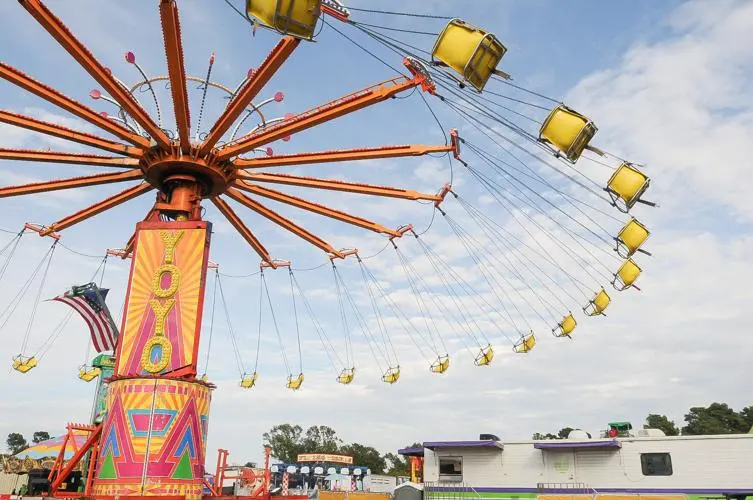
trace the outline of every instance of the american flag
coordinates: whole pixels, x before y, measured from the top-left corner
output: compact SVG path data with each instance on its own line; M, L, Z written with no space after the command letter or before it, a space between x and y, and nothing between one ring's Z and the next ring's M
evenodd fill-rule
M114 351L118 335L118 331L113 321L105 301L108 289L101 289L94 283L89 283L81 286L73 286L70 291L53 299L71 306L75 311L79 313L89 327L92 342L96 352Z

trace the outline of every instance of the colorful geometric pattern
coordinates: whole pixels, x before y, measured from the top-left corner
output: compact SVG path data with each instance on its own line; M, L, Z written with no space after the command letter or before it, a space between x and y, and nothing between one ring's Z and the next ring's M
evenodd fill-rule
M211 391L204 383L172 379L152 378L116 380L110 383L107 396L108 410L102 433L100 450L92 494L105 496L164 495L184 495L190 499L202 497L206 438Z
M196 355L198 348L205 278L208 260L209 236L208 223L199 221L166 223L156 222L142 222L137 227L126 306L118 349L118 361L115 372L119 376L136 376L164 374L187 366L195 371Z

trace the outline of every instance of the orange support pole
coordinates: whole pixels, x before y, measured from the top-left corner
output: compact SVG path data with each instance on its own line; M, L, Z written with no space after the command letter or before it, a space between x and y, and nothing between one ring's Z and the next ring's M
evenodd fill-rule
M412 200L425 200L436 201L441 200L437 195L422 193L416 191L375 185L317 178L296 176L287 174L253 173L239 172L239 178L251 182L265 182L328 190L341 191L377 196L398 198Z
M108 69L101 65L87 48L73 36L69 29L39 0L18 0L21 4L58 43L104 88L143 129L162 147L166 149L170 147L170 141L168 137L139 105L130 93L119 84Z
M58 152L20 149L14 149L0 148L0 159L8 160L31 161L57 163L124 168L137 168L139 164L138 160L134 158L128 158L76 153L62 153Z
M91 186L137 180L141 179L141 171L130 171L128 172L97 174L93 175L50 181L29 184L17 186L11 186L0 188L0 198L19 196L37 193Z
M68 97L54 89L31 78L15 68L0 62L0 77L47 101L96 126L101 129L137 146L145 148L150 148L150 140L123 127L88 107Z
M287 35L279 41L259 68L257 68L251 76L227 106L208 134L206 139L200 150L201 155L208 154L245 109L251 104L253 100L299 44L301 40Z
M245 195L235 188L230 188L226 194L231 198L275 223L281 227L328 253L338 254L337 250L328 243L305 229L258 202Z
M387 158L419 156L435 153L455 151L454 145L433 146L419 145L397 145L379 147L303 153L284 155L277 155L246 159L237 159L232 162L237 168L248 169L289 166L295 166L306 164L327 163Z
M273 260L265 248L252 232L247 227L233 210L227 203L226 201L219 197L214 197L211 200L218 209L252 247L263 260L273 265Z
M69 461L67 466L55 477L50 486L53 491L58 489L85 454L93 445L99 437L103 426L100 424L93 429L91 429L90 435L83 445L74 455Z
M143 154L144 150L136 147L120 144L104 138L91 134L76 131L66 127L36 119L28 116L0 110L0 122L16 126L51 136L60 138L115 153L137 158Z
M238 189L302 209L338 220L379 233L393 235L398 235L395 231L386 227L363 218L359 217L309 201L275 190L250 183L240 181L236 181L235 185Z
M186 82L186 76L180 27L179 15L175 0L161 0L159 8L162 27L164 44L173 103L181 150L186 155L190 150L190 115Z
M414 77L410 79L403 77L392 79L329 102L253 133L247 135L218 149L216 157L220 160L227 160L233 157L285 137L385 100L405 90L426 84L426 77L419 73L414 71L410 65L405 63L414 73Z

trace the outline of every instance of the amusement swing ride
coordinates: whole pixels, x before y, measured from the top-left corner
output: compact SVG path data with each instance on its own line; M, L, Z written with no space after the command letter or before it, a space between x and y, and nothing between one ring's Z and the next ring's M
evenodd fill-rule
M115 137L110 139L10 111L0 111L0 122L110 153L100 154L0 148L1 160L60 163L117 169L103 173L0 188L0 198L121 183L134 185L46 226L28 224L0 252L5 255L1 279L23 234L33 232L52 239L51 247L11 305L0 316L7 319L41 271L37 303L61 232L140 196L154 194L156 200L123 249L107 252L132 261L120 328L105 314L100 333L113 330L116 342L95 344L97 352L114 351L111 363L80 367L80 379L90 382L99 376L101 408L92 424L75 428L89 433L87 442L66 465L55 463L53 490L57 489L77 463L88 456L86 495L96 497L135 496L202 496L205 450L212 385L197 367L208 268L214 270L213 312L218 289L236 354L242 388L252 389L259 379L256 366L246 372L234 337L219 272L209 259L211 223L203 219L202 202L211 203L259 256L260 304L267 302L289 375L286 387L297 391L304 383L303 368L291 370L274 314L265 272L287 269L294 311L305 311L342 385L355 380L352 331L361 333L388 385L400 380L400 365L387 328L388 319L402 328L435 374L445 374L451 365L444 325L449 323L477 366L490 366L496 354L484 318L494 313L497 331L510 341L514 353L527 354L537 345L534 323L546 325L555 337L571 338L578 323L570 308L577 303L586 316L602 316L612 300L604 282L620 292L634 287L642 269L635 260L650 232L632 215L626 222L593 203L605 203L628 215L637 204L654 205L642 198L650 183L642 168L590 144L598 129L590 119L556 100L518 86L498 66L508 49L492 34L456 18L347 8L335 0L248 0L244 17L255 26L278 31L281 37L267 57L234 88L212 80L213 54L204 78L186 74L176 0L158 1L168 75L149 77L130 51L124 56L142 77L129 87L94 57L41 0L19 0L20 4L100 86L88 95L97 102L106 101L118 109L115 115L97 111L0 61L1 78ZM265 107L284 100L282 92L258 102L267 84L291 55L328 28L373 55L335 26L346 25L399 58L402 74L296 114L267 119ZM429 102L433 97L461 120L457 129L444 129L446 144L369 147L275 155L270 144L408 92L417 93L440 123ZM277 173L279 168L427 155L444 155L478 185L498 210L491 213L460 194L451 180L432 193L368 183ZM283 191L288 187L415 201L430 205L480 272L480 284L467 279L411 225L394 228ZM275 259L230 202L255 212L324 253L334 281L343 330L345 359L322 327L288 260ZM383 235L408 283L418 320L386 288L356 249L339 249L266 204L267 200ZM385 33L387 27L357 22L351 12L444 19L446 23L429 52ZM224 94L228 101L210 128L201 129L209 89ZM40 358L27 352L31 322L12 367L23 374L32 371ZM104 265L98 269L99 285L73 288L67 298L84 295L102 310ZM176 129L164 127L162 116L167 110L153 89L157 82L168 83ZM596 182L577 167L585 159L612 172L604 185ZM196 83L201 94L198 118L192 125L188 83ZM355 261L362 285L345 280L338 263ZM368 319L353 296L355 286L366 292ZM433 270L436 282L429 282L417 269L418 258ZM152 114L136 96L151 94ZM409 242L415 243L415 257L402 252ZM606 226L615 222L621 227L614 236ZM492 84L507 92L487 89ZM391 312L387 319L380 303Z

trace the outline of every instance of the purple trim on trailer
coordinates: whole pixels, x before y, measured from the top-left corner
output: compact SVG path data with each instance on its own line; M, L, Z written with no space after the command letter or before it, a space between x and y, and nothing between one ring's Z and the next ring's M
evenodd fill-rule
M424 448L432 449L443 448L466 448L489 447L503 449L503 445L501 442L492 440L478 440L476 441L450 441L428 442L423 443Z
M424 456L424 448L422 447L415 447L413 448L406 448L400 449L398 450L398 454L405 456Z
M534 442L534 448L543 450L550 449L569 449L592 448L613 448L618 449L622 447L621 442L615 439L610 440L605 440L578 442L569 442L566 440L558 441L540 441Z
M743 489L733 489L721 487L715 489L703 488L696 489L680 488L605 488L593 487L599 494L608 493L658 494L683 494L696 495L703 494L722 495L726 494L733 495L742 495L753 496L753 488ZM527 488L513 487L509 488L491 487L474 487L473 491L477 493L510 493L565 494L576 495L579 493L573 493L578 489L570 488L559 489L557 488L547 488L542 490L537 488ZM427 491L457 491L458 486L450 486L448 487L430 487Z

